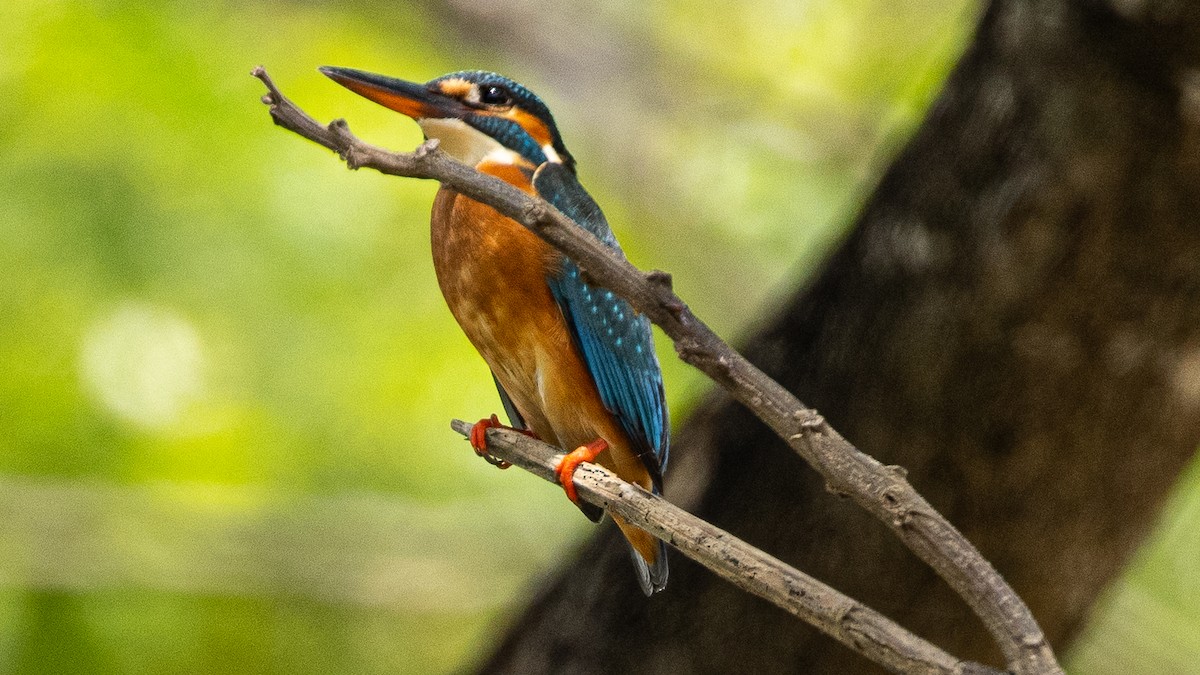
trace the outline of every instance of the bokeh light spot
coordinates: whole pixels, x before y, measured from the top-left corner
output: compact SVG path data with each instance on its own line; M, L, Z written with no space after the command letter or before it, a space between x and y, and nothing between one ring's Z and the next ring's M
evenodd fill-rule
M177 425L190 405L200 397L203 389L203 351L201 338L191 323L168 309L141 304L127 304L93 324L85 334L81 346L80 372L87 389L104 408L122 419L149 430L163 430Z

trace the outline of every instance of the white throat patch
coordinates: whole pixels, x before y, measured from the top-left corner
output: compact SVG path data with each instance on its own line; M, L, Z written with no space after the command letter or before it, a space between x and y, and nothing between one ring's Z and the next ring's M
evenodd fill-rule
M518 154L490 137L459 119L443 119L427 118L417 120L426 137L439 139L442 150L457 160L472 167L476 166L485 159L495 163L514 164L521 158Z

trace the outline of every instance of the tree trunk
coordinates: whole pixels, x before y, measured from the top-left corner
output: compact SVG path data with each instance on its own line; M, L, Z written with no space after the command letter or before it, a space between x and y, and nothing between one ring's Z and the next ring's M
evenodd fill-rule
M1098 595L1133 553L1200 439L1200 69L1200 11L1195 3L1139 1L999 0L986 12L971 46L914 138L885 175L850 234L819 277L746 346L747 356L816 408L851 441L881 461L906 466L911 482L993 562L1028 603L1058 650L1076 633ZM676 555L668 589L650 600L640 594L614 528L606 527L521 616L481 670L488 673L865 672L866 662L827 638ZM715 393L676 436L666 496L683 495L692 511L890 616L959 656L1002 665L981 625L939 579L861 509L827 492L818 477L746 411Z

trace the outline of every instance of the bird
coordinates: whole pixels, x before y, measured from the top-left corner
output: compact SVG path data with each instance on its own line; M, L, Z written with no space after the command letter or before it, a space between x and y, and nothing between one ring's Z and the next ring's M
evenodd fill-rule
M454 318L490 369L511 427L565 450L556 472L567 495L593 522L602 518L602 510L578 499L572 476L579 463L594 462L660 496L669 453L669 422L661 369L654 348L649 320L619 295L594 283L577 264L517 222L443 184L434 199L431 218L431 246L438 285ZM320 72L359 95L416 120L427 139L438 139L440 149L454 159L548 202L611 249L621 249L599 206L579 182L573 156L567 151L550 110L540 98L524 86L502 75L480 70L450 73L422 84L350 68L324 66ZM628 543L639 587L647 597L663 589L669 577L666 544L616 515L610 514ZM476 452L486 458L486 429L503 426L495 413L473 425L469 437Z

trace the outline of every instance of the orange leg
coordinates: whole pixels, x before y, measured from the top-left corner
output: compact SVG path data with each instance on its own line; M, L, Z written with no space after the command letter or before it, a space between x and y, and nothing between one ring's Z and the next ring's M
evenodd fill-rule
M580 463L587 462L593 462L600 453L608 449L609 445L602 437L590 442L565 455L556 467L555 472L569 499L574 503L578 504L578 496L573 480L574 473Z
M469 436L469 440L477 455L501 469L509 469L510 463L495 458L488 454L486 433L489 428L511 428L503 426L496 415L492 414L489 418L485 418L480 420L472 426Z
M489 418L481 419L472 426L469 435L469 440L477 455L501 469L507 469L512 464L491 456L487 451L487 440L486 433L489 428L497 428L513 430L535 439L538 439L537 435L528 430L517 429L501 424L496 414L492 414Z
M472 426L469 436L469 441L477 453L481 455L485 454L487 445L486 432L488 428L502 428L503 426L498 419L497 415L493 414L489 418L485 418L480 420Z

